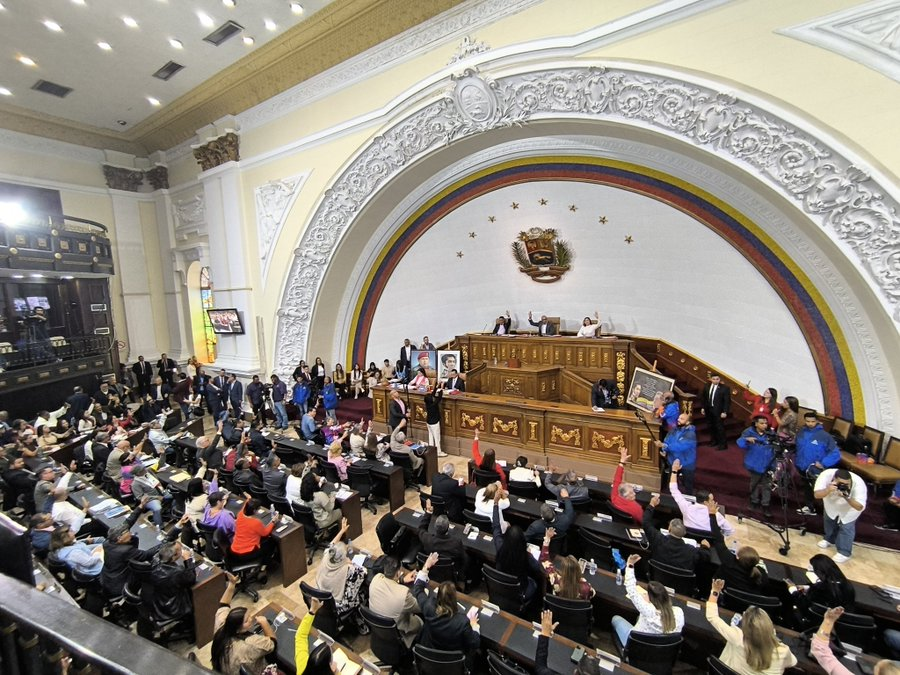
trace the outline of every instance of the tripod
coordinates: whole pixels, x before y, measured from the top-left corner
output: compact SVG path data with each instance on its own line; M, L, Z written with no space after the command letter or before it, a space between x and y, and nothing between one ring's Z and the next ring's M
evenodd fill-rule
M788 523L788 504L790 497L797 503L798 495L793 478L795 472L793 460L780 442L774 441L775 455L769 468L771 476L772 492L778 496L781 502L783 519L781 526L767 521L763 522L765 526L778 534L784 544L779 549L780 554L787 556L791 548L790 537L790 527L801 528L801 535L805 534L806 530L805 523Z

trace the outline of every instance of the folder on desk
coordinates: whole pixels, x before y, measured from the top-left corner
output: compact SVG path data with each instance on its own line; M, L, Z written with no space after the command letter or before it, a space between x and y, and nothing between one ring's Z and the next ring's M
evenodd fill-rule
M332 653L332 661L337 668L340 675L355 675L363 669L361 665L350 660L344 652L339 648Z

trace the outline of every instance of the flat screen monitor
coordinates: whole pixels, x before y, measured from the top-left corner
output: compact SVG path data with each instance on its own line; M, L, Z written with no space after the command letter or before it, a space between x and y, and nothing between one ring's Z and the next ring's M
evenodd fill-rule
M13 300L16 314L27 314L29 310L27 302L25 298L15 297Z
M26 298L29 309L33 310L38 307L40 307L46 310L49 310L50 306L47 296L29 296Z
M207 313L214 332L218 334L232 335L245 333L238 311L234 308L228 308L226 309L208 309Z

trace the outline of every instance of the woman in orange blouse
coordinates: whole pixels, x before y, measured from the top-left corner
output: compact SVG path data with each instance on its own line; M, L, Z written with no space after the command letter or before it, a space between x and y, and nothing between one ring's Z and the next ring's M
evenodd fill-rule
M270 536L281 518L281 514L277 512L268 525L263 524L262 518L266 515L265 511L258 513L262 502L258 499L245 495L246 501L242 510L238 513L235 525L235 531L231 546L231 553L241 562L252 560L261 559L263 575L273 555L275 546Z

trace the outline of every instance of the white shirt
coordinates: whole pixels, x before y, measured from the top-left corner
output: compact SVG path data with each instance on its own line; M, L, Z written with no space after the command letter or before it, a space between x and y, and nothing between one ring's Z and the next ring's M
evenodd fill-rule
M533 482L538 486L542 485L540 477L534 475L533 470L526 467L515 467L510 472L508 478L510 481L523 482Z
M84 511L66 501L54 501L51 512L52 519L57 523L68 526L70 530L73 534L77 534L86 519L86 515Z
M854 509L844 497L837 492L827 496L823 499L824 510L827 516L832 519L845 523L855 522L865 508L867 497L867 488L863 478L851 472L851 484L850 497L864 507L860 510ZM834 476L838 469L827 469L821 473L817 479L814 487L815 491L824 490L834 480Z
M484 495L486 488L481 488L476 494L474 512L478 515L484 516L492 519L493 515L494 500L490 498L486 503L484 500ZM510 504L509 500L505 498L499 501L498 505L501 512L508 508ZM508 524L504 519L501 523L502 532L505 532Z
M300 487L302 478L291 475L288 475L285 486L285 491L287 500L292 503L295 502L300 502Z
M600 328L600 322L593 324L593 323L586 326L582 325L577 334L578 337L594 337L596 333Z

